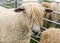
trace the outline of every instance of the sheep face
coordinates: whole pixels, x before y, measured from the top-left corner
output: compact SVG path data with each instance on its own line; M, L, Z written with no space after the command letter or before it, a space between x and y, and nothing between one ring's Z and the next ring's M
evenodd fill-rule
M28 23L28 28L30 28L31 32L30 30L32 37L34 35L38 35L38 34L40 31L40 25L39 25L36 23L34 23L36 22L31 19L32 18L32 14L30 17L27 17L29 22L25 22ZM25 17L27 16L25 9L19 8L17 8L17 9L13 11L18 12L23 12ZM29 27L29 25L30 25L30 26Z
M30 27L30 29L32 32L31 31L32 35L37 35L40 31L40 27L43 26L43 21L42 17L44 16L44 11L41 9L43 9L42 5L41 5L38 3L32 2L34 3L30 2L32 3L24 3L21 7L21 9L19 8L14 11L17 12L21 12L21 10L24 14L24 17L28 18L26 23L28 27L29 29ZM22 8L23 8L23 9L22 10Z

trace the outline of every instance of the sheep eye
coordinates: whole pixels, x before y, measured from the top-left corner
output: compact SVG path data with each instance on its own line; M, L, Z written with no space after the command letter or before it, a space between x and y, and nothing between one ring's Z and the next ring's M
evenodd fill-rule
M23 8L18 8L13 11L17 12L20 12L26 10Z

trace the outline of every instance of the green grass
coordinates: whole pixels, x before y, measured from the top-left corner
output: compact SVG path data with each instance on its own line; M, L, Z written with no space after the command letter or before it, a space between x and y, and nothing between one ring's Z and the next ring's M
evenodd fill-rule
M60 28L60 25L56 25L56 28ZM57 22L60 23L60 21Z
M7 8L14 8L14 4L4 4L5 7ZM5 6L10 6L8 7Z
M31 39L30 42L31 43L39 43ZM31 36L33 38L37 40L38 41L40 41L40 38L38 38Z
M51 22L47 22L47 26L44 25L44 27L48 28L51 27ZM56 28L60 28L60 25L56 24L55 28L56 26ZM60 21L57 22L60 23Z

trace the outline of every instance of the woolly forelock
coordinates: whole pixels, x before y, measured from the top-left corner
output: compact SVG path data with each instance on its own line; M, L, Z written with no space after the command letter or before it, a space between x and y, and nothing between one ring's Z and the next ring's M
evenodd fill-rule
M42 26L43 25L43 21L42 18L44 15L44 10L43 12L44 7L41 7L43 6L38 3L34 2L28 2L30 3L25 3L20 6L24 8L26 13L26 17L28 17L29 21L29 26L32 26L33 25L33 21L34 22L39 25Z

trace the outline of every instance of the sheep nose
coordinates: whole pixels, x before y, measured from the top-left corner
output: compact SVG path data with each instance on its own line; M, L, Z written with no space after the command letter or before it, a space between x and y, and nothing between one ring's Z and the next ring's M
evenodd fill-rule
M35 35L39 35L37 34L39 33L33 30L32 31Z

